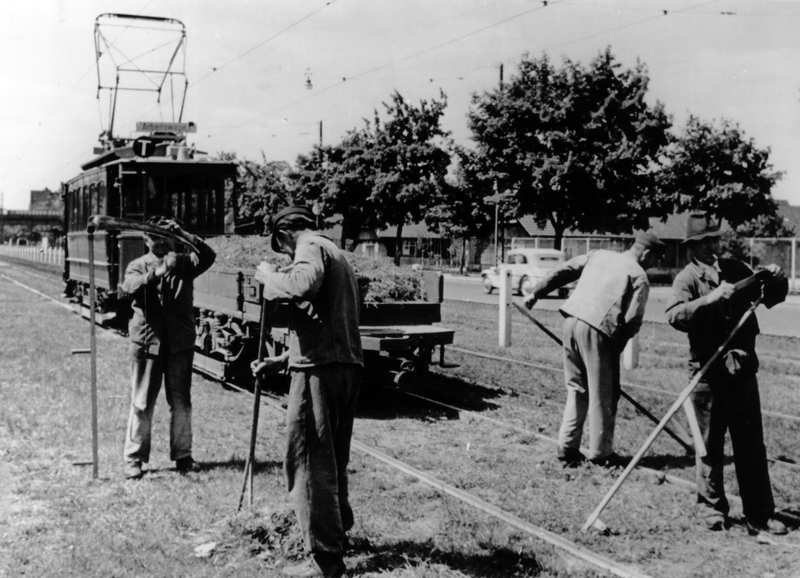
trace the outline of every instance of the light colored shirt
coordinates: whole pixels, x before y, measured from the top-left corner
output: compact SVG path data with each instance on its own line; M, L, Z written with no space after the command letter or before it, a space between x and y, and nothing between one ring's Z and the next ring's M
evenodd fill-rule
M640 330L649 294L649 285L646 274L630 250L620 253L607 250L596 250L569 260L534 287L533 292L537 297L546 295L555 289L578 279L577 287L560 309L561 313L581 320L616 341L621 350L628 340Z
M359 298L356 276L342 251L327 237L317 232L305 231L298 237L294 259L289 271L266 273L264 279L264 298L270 300L291 300L288 323L289 331L289 366L299 368L312 367L333 363L364 364L359 329Z

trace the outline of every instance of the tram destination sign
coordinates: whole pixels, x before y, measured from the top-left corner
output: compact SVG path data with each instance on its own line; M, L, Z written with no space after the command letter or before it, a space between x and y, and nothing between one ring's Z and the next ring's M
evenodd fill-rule
M142 122L136 122L136 132L146 132L150 133L161 132L165 132L181 134L192 133L196 133L196 126L194 122L183 123L169 122L152 122L144 121Z

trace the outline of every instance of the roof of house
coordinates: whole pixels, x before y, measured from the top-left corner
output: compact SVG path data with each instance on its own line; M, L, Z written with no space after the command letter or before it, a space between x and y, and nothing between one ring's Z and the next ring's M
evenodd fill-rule
M785 224L793 228L795 236L800 235L800 206L790 205L788 201L782 200L777 200L778 208L778 213L783 217Z
M668 216L664 222L657 218L649 218L650 230L663 240L684 240L686 233L689 213L677 213ZM550 223L541 228L537 226L531 216L524 216L519 219L519 223L531 237L555 237L555 231ZM628 234L588 233L569 229L564 233L564 237L600 237L631 238L635 236L636 232ZM722 222L723 231L729 229L727 223Z

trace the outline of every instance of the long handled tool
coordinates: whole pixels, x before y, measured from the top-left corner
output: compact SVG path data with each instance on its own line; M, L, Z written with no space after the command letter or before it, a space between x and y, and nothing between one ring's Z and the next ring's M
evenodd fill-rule
M128 219L121 218L103 215L93 215L89 221L89 226L94 229L112 231L132 230L161 236L183 244L196 253L198 252L198 248L188 240L166 229L157 226Z
M588 518L582 529L585 531L592 527L604 509L629 475L650 447L666 424L683 405L697 386L710 367L716 362L731 341L743 326L746 321L753 313L762 299L758 298L744 314L739 322L725 341L695 376L690 383L680 394L658 425L635 455L607 494Z
M665 427L665 432L678 442L688 453L695 453L695 448L686 440L691 439L688 434L679 424L675 424L677 432ZM526 317L558 344L563 347L563 341L535 318L526 308L513 300L513 305ZM624 390L620 390L621 396L629 402L641 413L650 419L654 423L658 424L659 420L641 404L633 398Z
M90 354L90 380L92 451L92 462L80 461L73 465L93 465L93 478L97 479L99 468L98 433L97 381L97 361L95 315L95 280L94 257L94 238L95 226L90 220L87 230L88 252L89 300L89 307L90 349L72 349L71 354Z
M252 509L253 501L253 486L254 474L255 452L262 386L262 378L256 377L255 384L253 414L249 451L244 470L243 482L237 510L241 510L246 489L249 485L248 504ZM267 306L262 298L261 305L259 337L258 358L259 363L263 361L265 352L265 336L267 324ZM263 295L263 284L260 291Z

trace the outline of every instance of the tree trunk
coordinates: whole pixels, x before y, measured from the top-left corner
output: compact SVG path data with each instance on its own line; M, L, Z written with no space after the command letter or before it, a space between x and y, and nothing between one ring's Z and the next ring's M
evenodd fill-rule
M466 243L467 245L466 237L462 237L462 246L460 263L459 274L463 275L465 266L466 254Z
M400 264L400 258L402 250L402 237L403 223L401 222L397 227L396 235L395 240L395 251L394 264L399 267Z

